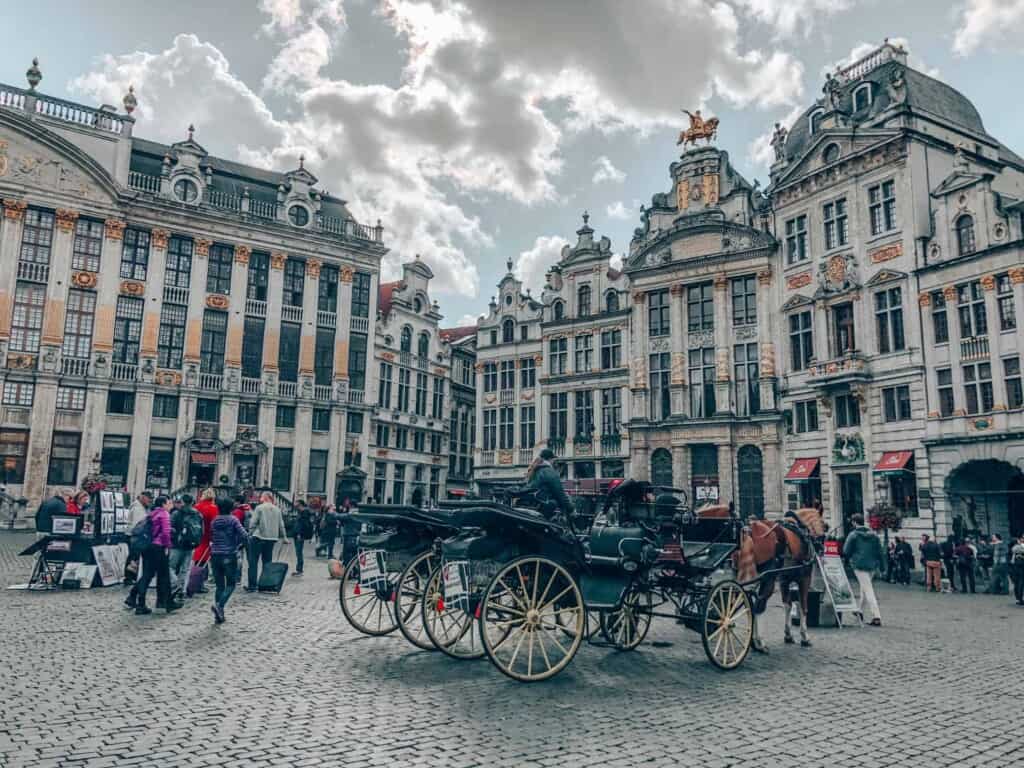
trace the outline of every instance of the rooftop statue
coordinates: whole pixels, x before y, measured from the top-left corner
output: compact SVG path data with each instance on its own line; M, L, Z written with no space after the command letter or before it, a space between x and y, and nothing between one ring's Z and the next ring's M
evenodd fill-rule
M714 117L706 120L702 117L699 109L692 113L684 109L681 111L689 116L690 122L689 129L681 131L676 145L683 144L684 148L689 144L696 146L697 140L702 138L707 140L709 145L716 136L719 119Z

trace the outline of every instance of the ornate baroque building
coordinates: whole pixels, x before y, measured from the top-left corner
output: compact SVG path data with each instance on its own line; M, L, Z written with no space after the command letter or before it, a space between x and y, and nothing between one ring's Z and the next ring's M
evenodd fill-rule
M450 345L451 355L450 403L447 491L447 496L465 496L473 491L474 457L476 413L476 359L477 327L473 325L444 329L440 331L443 341Z
M8 491L36 503L54 488L76 485L84 475L100 470L135 493L145 487L167 490L213 482L223 475L240 484L268 485L293 494L331 493L336 471L367 454L368 420L364 392L376 392L375 371L366 369L383 247L381 227L357 224L342 200L323 192L304 164L287 173L261 170L209 155L192 133L170 147L133 137L135 95L126 94L123 114L108 106L96 109L45 96L36 90L42 75L35 64L28 72L29 90L0 85L0 192L5 213L0 224L0 357L3 361L0 413L0 458Z

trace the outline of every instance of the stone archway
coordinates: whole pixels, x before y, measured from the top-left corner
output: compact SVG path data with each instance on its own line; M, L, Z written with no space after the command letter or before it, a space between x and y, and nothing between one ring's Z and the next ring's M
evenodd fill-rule
M1012 528L1024 527L1024 475L1019 467L1002 460L991 458L982 458L965 461L954 468L947 477L944 486L953 531L959 534L979 532L983 535L998 533L1004 537L1010 534Z

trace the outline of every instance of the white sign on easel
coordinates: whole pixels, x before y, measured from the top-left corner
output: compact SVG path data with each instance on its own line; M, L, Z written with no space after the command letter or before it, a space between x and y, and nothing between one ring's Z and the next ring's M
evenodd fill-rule
M826 590L836 616L837 626L843 626L840 614L847 612L855 614L859 612L859 606L846 573L842 559L838 554L838 547L836 542L826 542L825 555L816 557L817 565L822 576Z

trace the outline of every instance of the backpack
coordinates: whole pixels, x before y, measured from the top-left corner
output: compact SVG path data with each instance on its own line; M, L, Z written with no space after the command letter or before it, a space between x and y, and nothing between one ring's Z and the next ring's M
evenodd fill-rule
M973 554L968 549L967 551L963 551L957 554L957 561L959 566L968 566L972 564L973 559Z
M177 548L182 549L193 549L198 546L203 536L204 525L202 517L197 511L190 509L182 514L181 524L178 536Z
M1024 566L1024 550L1018 549L1013 553L1012 562L1013 564L1019 566Z
M152 545L153 541L152 534L152 522L151 518L148 514L145 518L137 523L132 529L129 535L129 543L130 551L134 554L141 554Z

